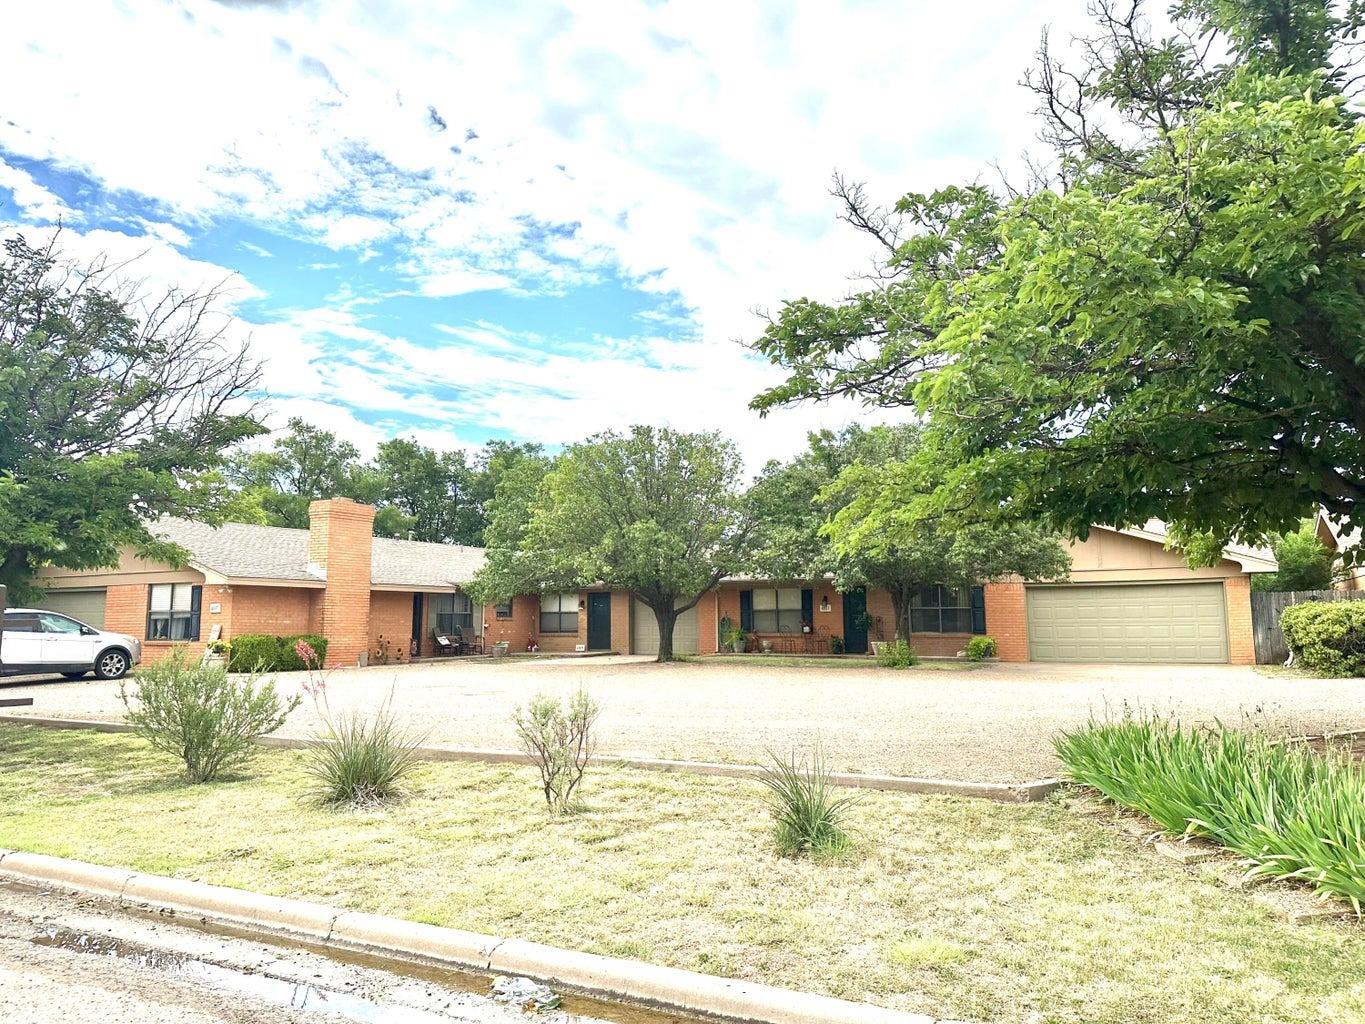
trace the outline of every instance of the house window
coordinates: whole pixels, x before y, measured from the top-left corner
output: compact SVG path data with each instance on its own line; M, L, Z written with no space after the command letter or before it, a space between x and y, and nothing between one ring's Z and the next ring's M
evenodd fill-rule
M542 594L540 604L540 633L576 634L578 630L578 593Z
M752 593L752 628L755 633L800 633L802 625L802 590L798 587L777 589L754 589Z
M510 619L513 615L513 609L511 600L505 602L501 602L495 605L495 616L499 619Z
M917 587L911 599L910 616L910 632L915 633L961 633L984 632L984 613L981 609L980 587L948 587L939 585Z
M473 630L473 607L468 595L457 594L433 594L429 596L430 608L430 618L434 631L439 635L447 635L454 632L458 626L462 630Z
M198 640L200 628L200 587L194 584L154 584L149 587L149 596L146 638L150 640L171 641Z

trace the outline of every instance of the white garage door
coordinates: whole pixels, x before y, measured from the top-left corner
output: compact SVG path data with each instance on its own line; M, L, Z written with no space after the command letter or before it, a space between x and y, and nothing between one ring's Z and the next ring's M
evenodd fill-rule
M633 603L633 652L637 654L657 655L659 647L657 620L653 611L637 598ZM698 650L698 608L694 607L680 614L675 624L673 642L674 654L696 654Z
M1027 589L1027 616L1031 660L1038 661L1092 662L1227 662L1228 656L1224 589L1221 583L1090 586L1035 586Z
M40 602L39 607L68 615L99 629L104 629L106 589L94 589L49 591Z

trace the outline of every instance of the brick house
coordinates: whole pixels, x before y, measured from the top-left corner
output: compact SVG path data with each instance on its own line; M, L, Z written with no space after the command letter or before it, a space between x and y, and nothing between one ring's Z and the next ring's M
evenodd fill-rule
M104 628L144 637L144 659L155 660L180 644L198 652L208 640L250 633L321 633L329 638L328 665L401 661L434 653L433 636L459 627L491 644L504 640L512 651L655 653L658 642L654 613L626 592L598 587L518 597L504 604L476 607L464 590L484 562L482 549L372 537L374 509L343 498L313 502L308 530L228 524L218 528L181 520L163 520L155 530L191 553L185 569L143 561L127 551L114 569L94 571L45 570L38 581L49 589L44 605ZM1055 584L997 583L976 587L923 586L913 599L908 621L912 644L921 655L955 656L975 633L992 635L1005 661L1252 662L1250 575L1276 569L1271 553L1229 546L1216 566L1191 571L1178 553L1166 550L1162 524L1150 523L1138 530L1093 529L1088 540L1070 545L1073 567L1069 581ZM752 643L826 651L836 635L854 654L896 634L891 599L884 590L839 592L829 580L774 580L729 578L678 618L674 647L679 653L716 654L725 620L751 634Z
M318 633L328 637L328 666L380 661L405 662L414 654L433 654L433 634L460 626L467 632L481 632L482 618L462 589L484 563L482 549L372 537L374 509L344 498L312 502L308 530L229 523L217 528L187 520L165 519L154 526L155 532L190 552L184 569L145 561L127 550L113 569L81 572L49 568L37 580L48 589L44 605L106 629L144 638L143 660L154 661L181 645L198 654L209 640L253 633L284 635Z

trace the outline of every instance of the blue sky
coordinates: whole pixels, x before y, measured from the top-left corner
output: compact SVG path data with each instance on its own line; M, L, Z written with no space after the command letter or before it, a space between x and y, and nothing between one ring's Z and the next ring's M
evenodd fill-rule
M826 190L836 168L886 198L1010 166L1031 143L1030 97L1016 85L1046 22L1061 36L1083 24L1083 2L938 2L501 4L309 2L52 3L18 7L0 41L0 229L42 236L60 220L70 256L131 259L147 285L224 286L223 304L265 367L270 426L296 414L368 447L402 433L442 448L477 446L493 436L556 444L637 422L720 429L738 440L751 467L799 448L805 430L864 416L854 405L791 410L760 421L745 405L776 373L738 345L762 328L755 312L797 296L837 297L873 254L837 217Z

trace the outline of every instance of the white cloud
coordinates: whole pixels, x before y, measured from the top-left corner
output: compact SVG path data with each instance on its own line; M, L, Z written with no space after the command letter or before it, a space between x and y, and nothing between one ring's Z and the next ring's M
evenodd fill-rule
M371 258L382 248L417 293L433 300L491 289L560 296L618 270L651 291L679 294L696 331L689 341L604 339L598 358L553 354L561 339L520 337L483 324L499 341L458 347L462 363L436 376L460 398L419 397L383 377L385 365L422 375L434 362L426 348L374 331L346 304L330 321L317 310L256 330L292 401L389 413L403 398L420 416L449 418L462 431L496 428L556 441L635 420L727 428L754 460L795 447L805 427L863 414L853 405L778 414L760 422L744 405L775 376L732 345L760 329L751 311L797 295L836 296L872 254L863 239L838 222L826 188L836 167L886 198L986 173L989 160L1010 162L1033 143L1032 97L1016 85L1046 19L1059 41L1085 23L1083 0L1041 6L1028 0L949 4L853 1L821 3L628 2L480 4L447 2L222 5L194 0L155 6L53 1L15 6L0 37L0 149L82 170L108 187L151 198L184 228L230 216ZM322 348L338 341L354 346L371 376L342 372Z
M10 191L19 212L32 222L47 223L58 221L75 222L82 220L81 214L71 209L55 194L35 181L29 173L0 159L0 188Z

